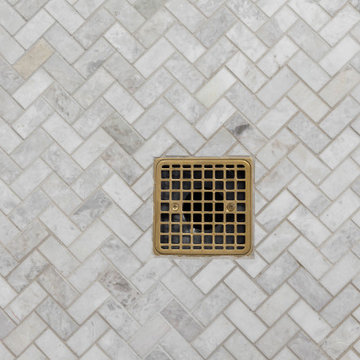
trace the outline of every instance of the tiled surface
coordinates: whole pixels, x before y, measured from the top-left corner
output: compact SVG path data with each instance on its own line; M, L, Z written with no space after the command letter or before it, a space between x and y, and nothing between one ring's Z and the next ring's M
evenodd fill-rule
M0 359L5 360L73 360L245 360L285 360L360 359L360 1L341 0L0 0ZM160 258L152 255L152 158L163 155L222 156L251 154L255 159L255 252L252 258Z

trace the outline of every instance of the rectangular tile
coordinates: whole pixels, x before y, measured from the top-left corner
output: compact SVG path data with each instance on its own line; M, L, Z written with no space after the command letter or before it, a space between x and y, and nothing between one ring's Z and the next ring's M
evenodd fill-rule
M322 346L323 350L332 358L334 359L340 356L341 352L342 354L349 345L359 337L360 333L360 327L358 322L351 317L344 321L326 340Z
M50 29L45 35L45 39L49 42L51 46L57 50L61 54L64 59L70 63L75 61L83 54L84 50L82 47L60 24L56 23Z
M202 302L198 304L193 312L196 318L200 320L202 324L207 325L235 298L235 296L232 291L227 288L224 284L220 284L212 290Z
M177 48L180 53L184 56L192 63L196 61L205 51L205 47L183 26L179 24L175 24L167 31L166 36L169 41Z
M34 192L24 201L11 213L10 218L19 228L23 230L38 216L50 205L50 201L44 192L39 189Z
M108 324L97 314L95 314L87 321L68 339L67 344L75 353L79 356L85 352L92 344L96 342L101 335L108 329Z
M360 76L358 72L351 67L347 66L344 69L337 73L319 93L320 96L331 106L336 105L347 93L349 91L359 82Z
M112 108L103 98L100 98L91 105L73 124L74 129L78 132L81 136L86 138L98 128L109 115L113 113L114 110Z
M350 97L346 97L328 116L321 121L320 126L329 136L334 137L348 124L357 116L360 111L360 105L354 100Z
M227 273L232 269L234 265L232 262L224 260L218 260L214 259L203 268L193 279L194 282L204 293L208 293Z
M319 30L330 18L328 14L315 2L309 2L305 3L300 0L291 0L289 4L291 8L311 26L315 30Z
M249 278L244 272L237 268L226 277L224 281L235 294L253 311L266 299L266 294L257 286L256 282Z
M17 163L23 168L27 167L31 163L51 144L51 140L49 136L42 129L38 129L29 137L23 142L12 152L12 156L13 160Z
M200 291L187 276L182 273L177 267L173 267L172 269L165 274L162 278L162 283L173 293L174 293L186 308L191 309L201 300L204 296Z
M39 249L42 254L50 261L61 274L65 276L69 276L72 272L79 264L79 263L71 253L59 242L51 236L40 245Z
M320 158L331 168L334 169L349 153L355 149L359 142L359 135L349 128L347 128L320 154Z
M197 92L196 97L201 103L207 107L209 107L215 103L223 94L225 92L234 84L236 80L228 70L222 69L215 75Z
M283 68L259 91L257 95L260 100L264 102L264 104L270 107L284 95L297 81L297 77L287 68Z
M359 198L352 190L348 189L334 202L330 206L323 214L320 219L333 231L337 229L353 212L359 208L360 201Z
M16 323L20 324L46 297L47 295L46 293L37 282L33 282L24 290L7 306L6 310L9 315Z
M161 312L165 319L189 342L191 341L199 335L201 331L201 327L183 307L174 299L168 303L168 304Z
M354 41L351 37L346 37L337 44L337 45L333 47L331 51L321 60L319 64L332 76L334 75L359 51L360 47L358 43Z
M290 317L296 321L311 337L315 342L319 343L328 335L332 328L308 305L301 299L289 312Z
M140 328L138 324L127 312L121 305L114 300L110 298L101 306L99 310L98 310L100 314L111 326L122 338L128 341L133 337Z
M71 33L80 27L84 20L73 8L73 7L64 0L53 0L46 4L46 8L53 17L66 29Z
M76 357L69 349L50 329L47 329L36 341L37 346L50 358L57 360L61 360L59 359L65 358L69 360L75 360Z
M49 166L54 170L56 174L60 176L68 185L74 182L81 173L81 169L79 165L63 150L56 144L52 144L43 154L42 157Z
M33 312L29 317L22 322L13 332L4 339L4 343L17 355L20 355L22 351L24 351L28 345L37 338L46 327L46 324L42 321L40 317Z
M113 235L112 235L103 242L101 249L104 255L108 257L120 272L127 277L129 277L140 268L142 264L122 242ZM86 237L83 238L86 239Z
M131 219L129 219L125 213L117 207L113 205L113 206L104 213L101 218L111 229L119 238L129 246L141 235L141 231Z
M315 215L318 216L331 204L330 200L317 188L313 184L313 183L306 178L303 174L299 174L291 183L288 188L305 206L308 209Z
M42 214L40 218L49 229L54 232L55 235L66 245L70 245L80 234L80 232L76 226L63 214L54 206L52 206L46 211Z
M226 309L224 313L236 326L240 331L246 334L248 339L253 342L257 341L267 329L261 320L239 300L236 300Z
M44 271L49 264L47 260L37 251L35 250L13 270L7 279L8 283L18 292L22 291L25 287L29 285L36 277Z
M312 244L303 237L299 237L289 248L289 251L294 257L305 269L309 271L314 278L318 279L326 273L331 267L330 262L323 256L319 250L315 248Z
M257 309L256 313L268 326L272 326L296 301L300 297L290 286L285 283L274 293Z
M200 334L193 342L194 347L200 352L200 354L206 358L220 345L222 341L226 339L232 332L235 328L228 319L221 314L217 319Z
M161 340L160 344L171 357L175 360L180 360L185 358L187 359L198 360L203 359L198 353L183 337L174 330L172 330Z
M300 113L292 119L288 125L291 130L312 150L316 153L318 153L323 150L330 141L329 137L323 132L310 120L304 115L304 114Z
M346 255L340 259L340 261L336 263L328 273L324 275L320 281L323 286L325 286L332 295L336 295L356 274L360 268L360 261L357 256L353 255L351 252Z
M38 306L36 311L37 313L61 339L65 340L71 336L78 326L72 318L49 296L43 303Z
M297 105L313 120L318 123L329 111L329 107L313 92L302 82L300 82L290 90L288 95L295 103Z
M95 282L69 307L68 311L71 316L80 324L84 322L92 313L94 311L108 298L110 294L108 292L104 287L97 282Z
M173 53L175 49L173 47L166 39L162 38L157 42L149 49L148 49L146 53L136 61L135 66L146 79L151 73L152 73Z
M229 360L235 359L240 360L245 357L249 357L254 360L265 360L265 358L255 346L244 336L238 331L236 331L227 339L225 343L225 347L233 356L229 355ZM222 356L220 358L216 358L213 360L222 360L223 358Z
M266 292L270 294L274 293L279 286L289 277L292 275L299 266L297 262L289 253L285 252L272 263L257 279L257 282Z
M341 322L359 305L360 301L360 295L359 291L350 284L349 284L328 304L324 308L321 312L321 316L333 327L337 326Z
M257 60L264 54L267 49L267 47L255 36L253 32L248 29L245 25L239 22L227 32L227 37L235 43L235 45L239 47L241 51L242 51L253 61Z
M133 62L143 53L144 49L140 43L131 35L118 23L116 23L105 33L105 37L128 61Z
M258 221L264 226L266 230L271 231L298 205L298 201L288 192L285 190L274 199L268 204L266 208L262 211L258 217Z
M330 79L330 76L316 63L308 56L304 52L300 51L290 60L289 64L290 68L316 92L320 90Z
M288 316L283 316L257 343L257 345L267 357L271 358L296 334L299 328Z
M130 123L134 121L142 114L144 110L119 84L115 83L108 89L104 96L104 97L119 113L121 115ZM117 101L122 98L121 102Z
M16 35L15 37L18 42L26 49L30 48L36 41L39 37L43 35L48 28L53 24L55 20L43 9L38 12L32 17L30 21L28 21Z
M99 129L94 133L73 153L73 157L84 169L90 165L113 141L113 140L103 129Z
M154 345L158 343L163 336L168 332L170 328L166 321L159 315L155 315L154 317L144 324L142 328L138 330L129 343L130 346L142 357L144 357Z

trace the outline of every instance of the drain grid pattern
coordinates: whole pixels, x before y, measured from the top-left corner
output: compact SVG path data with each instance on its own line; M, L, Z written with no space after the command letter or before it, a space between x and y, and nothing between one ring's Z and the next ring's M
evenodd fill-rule
M251 249L251 159L201 159L175 158L173 159L158 159L155 164L155 193L154 250L159 254L215 255L228 254L236 255L249 253Z

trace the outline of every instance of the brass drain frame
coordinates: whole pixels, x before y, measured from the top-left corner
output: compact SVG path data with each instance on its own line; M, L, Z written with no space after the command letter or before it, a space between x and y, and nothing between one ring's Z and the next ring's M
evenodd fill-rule
M252 192L253 162L250 157L233 157L219 158L197 157L167 157L154 159L154 176L155 180L154 203L153 248L156 255L250 255L252 248Z

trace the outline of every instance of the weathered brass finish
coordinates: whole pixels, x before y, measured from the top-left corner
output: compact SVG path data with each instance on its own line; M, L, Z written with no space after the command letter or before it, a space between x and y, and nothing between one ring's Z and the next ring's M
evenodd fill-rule
M159 255L242 255L249 254L252 249L252 188L253 166L252 159L246 157L238 158L234 157L222 158L184 158L177 157L173 158L157 158L154 163L155 188L154 193L154 223L153 234L154 252Z

